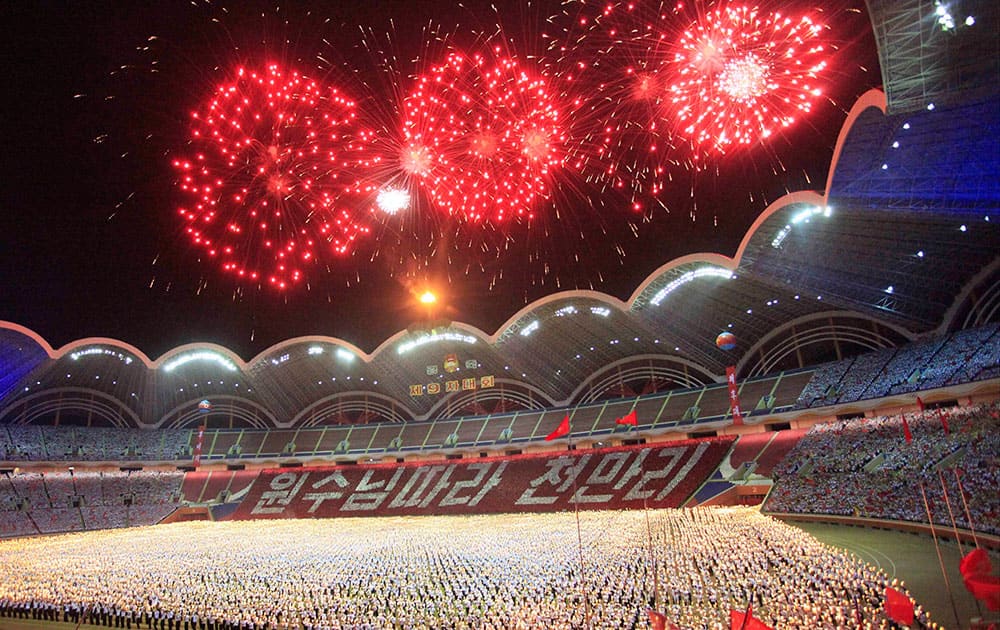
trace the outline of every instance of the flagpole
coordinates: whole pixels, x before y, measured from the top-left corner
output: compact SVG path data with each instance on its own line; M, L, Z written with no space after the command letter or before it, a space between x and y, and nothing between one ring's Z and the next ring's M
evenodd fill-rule
M858 599L857 593L856 591L852 593L852 598L854 606L854 615L855 621L857 625L858 630L863 630L862 617L860 606Z
M975 528L967 502L960 476L957 468L953 468L952 470L957 482L961 499L963 503L964 509L975 546L979 548L979 544L977 534Z
M960 618L958 613L948 575L943 560L938 542L934 525L924 487L923 481L919 481L919 486L929 525L942 572L956 623L956 628L961 626Z
M592 628L589 601L589 593L586 585L581 527L579 511L579 502L577 477L580 471L576 469L580 461L574 463L572 474L574 492L572 500L573 501L577 535L579 564L580 566L580 585L584 606L586 628L589 630ZM575 446L573 443L572 433L569 434L568 444L573 447L572 452L575 453ZM574 456L575 461L581 458Z
M949 516L953 531L958 547L960 555L964 555L964 551L961 539L958 532L957 525L950 502L949 496L941 470L939 469L937 472Z
M756 584L750 593L747 607L742 621L739 630L745 630L746 627L749 620L752 616L752 601L754 597L756 590Z
M654 591L653 606L655 610L660 611L659 602L658 573L655 557L648 508L647 497L643 496L643 504L647 533L650 567L653 573L653 587ZM642 472L640 463L640 478Z
M939 468L938 474L953 530L959 550L960 556L964 557L965 553L963 547L961 539L958 532L956 520L954 516L944 478L943 474ZM978 614L982 616L982 611L979 600L975 599Z

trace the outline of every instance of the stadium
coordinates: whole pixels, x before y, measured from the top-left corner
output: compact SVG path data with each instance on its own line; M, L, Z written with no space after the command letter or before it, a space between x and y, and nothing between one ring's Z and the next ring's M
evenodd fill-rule
M503 325L488 331L431 309L368 352L346 338L314 334L281 340L249 358L219 343L186 342L154 357L121 338L87 337L55 345L24 323L0 320L0 628L108 626L147 628L777 628L996 627L1000 602L996 564L1000 559L1000 72L1000 8L989 2L940 3L867 0L883 83L848 107L822 189L789 191L765 207L742 237L734 254L695 253L668 260L634 285L627 300L598 290L556 290L504 315Z

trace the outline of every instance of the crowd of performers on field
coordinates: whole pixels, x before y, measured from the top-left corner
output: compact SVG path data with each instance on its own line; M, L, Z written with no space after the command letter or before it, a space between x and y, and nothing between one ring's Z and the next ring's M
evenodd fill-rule
M191 523L9 540L0 545L0 564L12 578L0 581L0 616L77 621L124 628L197 629L403 629L462 628L500 629L646 628L663 622L665 628L728 628L735 617L743 628L889 628L892 623L886 608L887 591L899 596L921 627L936 628L936 621L907 597L905 587L869 564L751 508L698 508L678 510L591 512L554 514L251 522Z

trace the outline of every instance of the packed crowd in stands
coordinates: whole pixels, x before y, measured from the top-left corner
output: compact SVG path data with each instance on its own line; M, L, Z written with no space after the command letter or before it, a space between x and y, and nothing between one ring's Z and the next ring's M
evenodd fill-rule
M864 392L870 388L875 382L883 380L885 373L885 368L894 355L898 352L896 348L888 348L857 356L845 376L838 385L835 398L827 398L828 402L841 403L859 400L864 397Z
M914 392L1000 376L1000 324L991 324L983 327L959 331L947 337L916 342L899 348L889 348L828 364L819 367L798 398L797 407L806 408Z
M174 429L148 430L129 428L16 425L0 425L0 456L9 461L66 461L173 460L190 456L189 444L191 431Z
M0 478L0 537L156 524L178 506L183 473L171 471L101 472L66 472L3 474Z
M548 629L645 627L647 607L656 606L673 623L685 628L728 629L730 610L744 611L752 597L754 617L775 628L887 628L882 602L887 584L906 590L881 571L800 531L747 508L590 512L580 515L579 530L572 514L520 515L206 523L189 523L0 542L0 615L89 622L118 627L156 628L261 629L421 628ZM929 629L937 626L918 605L917 618Z
M843 420L814 426L774 471L775 485L765 505L767 511L848 515L908 521L927 522L929 513L937 524L1000 534L1000 466L997 459L1000 452L1000 404L985 404L961 408L939 409L889 416ZM908 428L911 439L905 437Z
M935 338L928 340L916 342L899 349L892 359L885 367L879 378L874 380L867 391L863 393L863 398L876 398L892 395L917 391L920 386L920 371L933 363L932 358L941 351L948 338Z

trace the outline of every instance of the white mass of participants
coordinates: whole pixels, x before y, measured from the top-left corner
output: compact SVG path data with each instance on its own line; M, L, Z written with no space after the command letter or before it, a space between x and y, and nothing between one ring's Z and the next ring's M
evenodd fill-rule
M0 541L0 609L5 616L40 609L49 612L41 618L64 618L65 611L84 610L97 623L145 628L394 629L647 628L646 610L654 600L671 621L683 628L728 628L730 609L744 610L753 596L753 615L775 628L889 627L881 607L889 576L860 560L748 507L580 513L579 540L574 514L370 518L189 523ZM929 627L936 627L918 605L918 618Z

